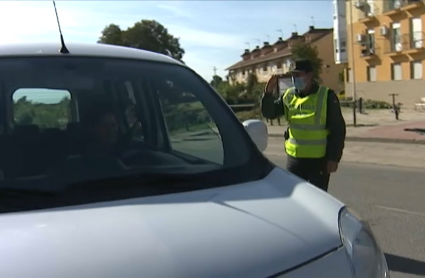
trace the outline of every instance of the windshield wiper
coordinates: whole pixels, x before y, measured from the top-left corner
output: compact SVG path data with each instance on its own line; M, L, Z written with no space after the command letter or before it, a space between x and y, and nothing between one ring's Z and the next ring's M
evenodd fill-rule
M53 191L37 190L27 189L21 188L3 187L5 188L0 188L0 197L14 197L12 196L21 197L56 197L60 195L59 193Z
M186 189L193 189L195 185L198 188L202 188L208 180L206 177L201 174L191 174L157 173L144 173L140 174L135 174L109 178L96 180L90 180L71 184L66 187L66 190L82 190L86 189L91 190L100 189L104 189L136 187L145 188L147 187L152 188L152 187L160 189L182 191Z

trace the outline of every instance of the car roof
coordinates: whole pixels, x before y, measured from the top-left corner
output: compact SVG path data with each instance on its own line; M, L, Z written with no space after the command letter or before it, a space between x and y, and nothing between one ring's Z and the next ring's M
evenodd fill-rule
M161 54L149 51L126 47L112 45L100 44L66 43L66 46L70 53L68 54L63 54L59 52L61 46L59 41L58 43L32 43L10 44L0 44L0 58L5 57L29 57L52 56L70 56L101 57L116 58L145 60L175 64L184 65L184 64L166 55Z

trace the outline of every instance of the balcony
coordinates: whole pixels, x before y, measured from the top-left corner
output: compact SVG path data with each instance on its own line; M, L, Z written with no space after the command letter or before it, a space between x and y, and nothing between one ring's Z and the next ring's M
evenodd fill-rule
M388 16L394 16L399 14L403 11L401 11L401 7L403 6L403 0L389 0L384 2L384 6L383 15Z
M389 39L385 39L383 42L384 48L384 54L391 56L398 56L403 55L406 53L404 51L408 48L409 44L409 41L406 35L398 35Z
M359 22L362 23L366 24L369 23L376 21L376 14L377 16L380 12L379 8L374 4L368 3L364 3L364 4L361 8L361 12L359 18Z
M425 52L425 32L413 32L415 33L404 34L393 38L384 42L385 48L384 54L391 56L410 55Z
M408 44L405 51L408 54L413 54L425 52L425 33L423 32L412 32L414 33L403 35L406 37L406 41L408 41Z
M403 0L401 10L404 11L411 11L424 6L425 2L424 0Z
M372 41L368 41L360 43L361 50L360 51L360 58L364 59L365 60L370 60L374 59L378 57L379 46L378 46Z

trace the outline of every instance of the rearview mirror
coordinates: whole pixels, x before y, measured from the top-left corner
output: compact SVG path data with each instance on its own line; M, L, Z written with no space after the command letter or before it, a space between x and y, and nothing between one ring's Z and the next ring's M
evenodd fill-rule
M247 120L243 122L245 129L248 133L253 141L261 152L265 151L267 147L268 143L268 130L267 125L263 122L264 121L251 119L252 120Z

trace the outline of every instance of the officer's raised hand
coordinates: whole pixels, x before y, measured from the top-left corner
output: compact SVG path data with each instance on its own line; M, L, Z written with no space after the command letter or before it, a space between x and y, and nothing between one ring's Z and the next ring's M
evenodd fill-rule
M271 94L275 91L277 87L278 77L277 75L272 75L270 79L268 81L265 87L264 93L267 94Z

